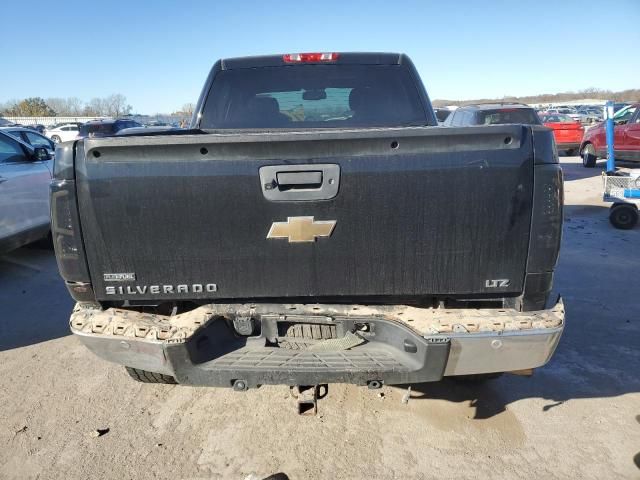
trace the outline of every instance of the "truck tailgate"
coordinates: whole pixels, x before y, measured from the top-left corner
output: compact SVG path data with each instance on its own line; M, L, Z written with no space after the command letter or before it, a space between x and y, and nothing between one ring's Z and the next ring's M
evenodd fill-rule
M530 230L533 178L533 146L531 128L515 125L453 129L433 127L343 131L267 132L84 139L76 153L77 188L81 227L93 286L98 300L250 299L288 297L328 298L390 296L415 297L433 295L496 295L522 292Z

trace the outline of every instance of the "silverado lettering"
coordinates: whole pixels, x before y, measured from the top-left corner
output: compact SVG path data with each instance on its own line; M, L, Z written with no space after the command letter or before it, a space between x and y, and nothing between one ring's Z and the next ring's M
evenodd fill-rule
M207 292L211 293L217 291L217 284L193 284L189 285L185 284L180 284L178 285L153 285L149 286L145 285L111 286L105 286L105 293L108 295L125 294L134 295L138 294L142 295L148 292L152 293L161 294L180 293L200 293Z

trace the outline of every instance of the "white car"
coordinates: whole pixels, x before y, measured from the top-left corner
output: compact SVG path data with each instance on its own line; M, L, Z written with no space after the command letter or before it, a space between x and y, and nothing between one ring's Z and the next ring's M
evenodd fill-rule
M576 110L572 108L566 107L555 107L553 108L547 109L548 114L549 113L560 114L565 114L569 115L577 113L576 112Z
M44 147L33 147L9 134L0 131L0 254L47 236L50 230L49 195L49 187L52 177L53 162L49 151Z
M56 143L64 142L75 139L78 135L79 131L78 125L74 124L66 124L58 126L51 128L46 128L44 132L45 136L46 136Z

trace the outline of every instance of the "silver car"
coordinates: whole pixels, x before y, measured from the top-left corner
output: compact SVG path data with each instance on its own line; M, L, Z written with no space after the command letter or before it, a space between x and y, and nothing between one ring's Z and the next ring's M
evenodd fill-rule
M55 142L34 130L26 127L0 127L0 131L7 133L20 140L34 147L45 147L53 157L55 154Z
M53 163L51 153L44 147L34 147L0 130L0 254L47 236L50 230L49 195L49 186L52 176Z

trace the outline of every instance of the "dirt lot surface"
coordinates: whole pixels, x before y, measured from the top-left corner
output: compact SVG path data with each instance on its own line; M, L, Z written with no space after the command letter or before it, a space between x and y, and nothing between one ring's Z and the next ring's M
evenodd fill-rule
M102 478L243 479L252 474L259 478L282 471L292 479L412 478L640 478L640 265L640 226L631 231L614 230L607 221L608 209L600 200L600 169L586 170L574 158L563 158L566 182L565 235L554 288L563 295L567 309L567 327L553 360L531 378L504 376L483 386L461 386L450 380L413 386L412 398L407 405L400 403L406 389L386 387L380 392L351 386L331 385L316 417L297 417L286 387L269 387L238 394L230 390L141 384L129 379L123 368L97 359L68 333L67 320L72 304L58 275L52 251L29 246L0 258L0 304L3 308L0 332L0 479Z

